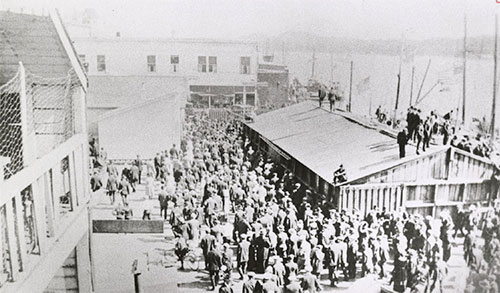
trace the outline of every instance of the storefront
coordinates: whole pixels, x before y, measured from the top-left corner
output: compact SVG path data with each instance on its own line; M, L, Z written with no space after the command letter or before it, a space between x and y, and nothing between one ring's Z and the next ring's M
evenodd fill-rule
M246 105L257 106L256 97L255 86L204 86L192 85L190 88L190 102L192 103L194 108L225 108L234 105Z

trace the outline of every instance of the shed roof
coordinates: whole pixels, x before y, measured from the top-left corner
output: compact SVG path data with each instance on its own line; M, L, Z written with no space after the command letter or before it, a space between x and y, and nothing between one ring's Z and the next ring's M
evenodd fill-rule
M273 111L257 116L254 122L247 125L327 181L332 181L333 173L342 163L346 170L349 181L378 171L388 164L399 160L399 149L395 138L383 133L377 129L364 124L339 112L332 113L318 107L316 102L307 101ZM410 154L415 154L415 146L407 145L406 152Z
M62 44L57 31L50 17L33 15L21 14L5 11L0 11L0 85L4 84L12 78L16 73L19 67L19 62L22 62L26 70L34 74L49 78L66 76L72 66L68 56Z

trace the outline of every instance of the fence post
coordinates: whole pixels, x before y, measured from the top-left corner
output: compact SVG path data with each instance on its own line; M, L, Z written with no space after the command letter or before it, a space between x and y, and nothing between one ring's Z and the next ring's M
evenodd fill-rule
M29 165L36 157L36 150L35 145L32 140L30 143L30 137L28 134L29 129L28 126L28 110L27 95L26 78L26 74L25 69L22 63L23 62L19 62L20 82L20 91L19 95L20 99L20 120L22 140L23 164L24 167ZM34 120L33 125L34 127Z

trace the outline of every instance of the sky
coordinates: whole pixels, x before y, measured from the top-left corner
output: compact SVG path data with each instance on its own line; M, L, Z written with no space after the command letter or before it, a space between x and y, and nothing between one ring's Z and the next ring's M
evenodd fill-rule
M309 32L323 36L346 37L361 39L398 39L402 37L409 39L448 38L462 38L464 29L464 15L467 14L468 36L494 35L494 16L500 9L500 5L494 0L310 0L147 0L0 0L0 9L18 12L23 9L24 13L40 14L57 7L65 19L70 19L87 8L94 9L98 18L97 24L102 32L120 32L123 37L174 37L214 38L229 39L255 35L269 37L292 31Z

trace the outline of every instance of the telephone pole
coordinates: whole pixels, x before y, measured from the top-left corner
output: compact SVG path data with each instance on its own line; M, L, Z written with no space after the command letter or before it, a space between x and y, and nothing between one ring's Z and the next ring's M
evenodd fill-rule
M353 70L353 61L351 61L350 72L350 81L349 96L348 111L351 112L351 108L352 94L352 86Z
M496 106L496 102L497 80L497 50L498 28L498 15L495 15L495 34L494 53L494 57L493 55L494 63L494 67L493 88L493 97L492 104L491 123L491 142L493 142L495 137L495 126Z

